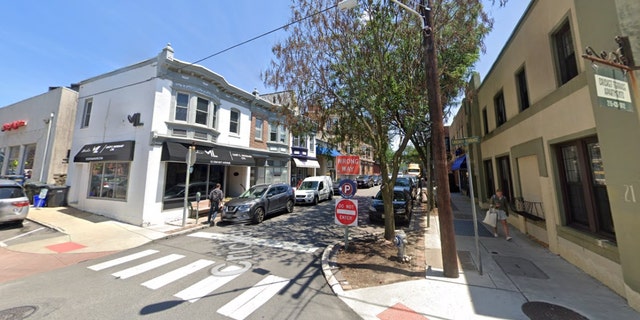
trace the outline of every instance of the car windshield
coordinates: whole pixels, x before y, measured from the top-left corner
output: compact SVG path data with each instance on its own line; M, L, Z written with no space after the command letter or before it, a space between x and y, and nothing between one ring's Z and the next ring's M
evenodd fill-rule
M405 201L405 197L403 192L401 191L394 191L394 197L393 201ZM383 200L382 195L382 191L380 191L376 194L375 199L379 200Z
M254 186L242 193L239 197L240 198L258 198L262 197L268 188L268 186Z
M398 186L410 186L409 179L407 178L397 178L396 181L395 185Z
M318 181L304 181L300 186L298 189L301 190L316 190L318 185Z
M21 187L17 186L13 186L9 187L0 187L0 199L8 199L24 197L25 195Z
M364 180L368 178L368 176L364 175L360 176L358 176L357 179L360 180Z

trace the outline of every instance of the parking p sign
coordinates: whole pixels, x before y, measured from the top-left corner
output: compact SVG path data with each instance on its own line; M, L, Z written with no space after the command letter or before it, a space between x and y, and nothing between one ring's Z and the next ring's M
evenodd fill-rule
M343 226L357 226L358 211L357 200L347 199L342 199L336 202L335 219L335 224Z

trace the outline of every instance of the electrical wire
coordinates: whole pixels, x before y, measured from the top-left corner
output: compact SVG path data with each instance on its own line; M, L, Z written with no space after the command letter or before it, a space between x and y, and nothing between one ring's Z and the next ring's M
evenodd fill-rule
M321 14L337 7L338 3L334 5L329 7L288 23L286 24L241 42L209 55L205 57L188 64L177 69L179 71L187 67L191 66L236 48L248 43L256 40L278 31L289 27L319 14ZM133 83L117 87L94 93L90 95L86 96L78 97L78 99L83 99L87 97L110 92L133 86L147 82L160 77L158 76L153 76L151 78Z

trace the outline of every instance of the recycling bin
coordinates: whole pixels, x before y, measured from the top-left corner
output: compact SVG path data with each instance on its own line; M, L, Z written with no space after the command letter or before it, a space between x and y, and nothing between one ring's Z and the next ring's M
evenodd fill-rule
M46 203L46 198L40 198L39 194L37 194L33 196L33 206L38 208L41 207L45 207Z
M48 191L46 201L48 207L54 207L67 206L67 198L69 186L63 186L49 185L47 187Z
M42 189L43 189L47 188L47 184L39 182L28 182L24 184L24 189L27 196L33 202L31 203L35 205L35 200L33 200L35 195L39 195Z

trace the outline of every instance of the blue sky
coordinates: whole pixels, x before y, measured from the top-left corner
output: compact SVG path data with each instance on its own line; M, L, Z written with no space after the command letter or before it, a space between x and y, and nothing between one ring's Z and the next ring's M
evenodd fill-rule
M68 0L54 1L23 0L4 2L0 11L0 84L0 106L6 106L45 92L49 86L66 86L152 57L158 54L167 43L171 43L177 59L192 62L286 24L290 17L290 0L193 0L177 1L155 0ZM263 94L274 90L264 87L259 74L266 69L272 57L271 50L273 43L286 37L285 31L279 31L199 63L223 76L232 84L249 92L256 88ZM528 4L530 0L510 0L505 8L494 6L487 8L496 19L494 29L486 41L487 50L477 65L477 71L484 77Z

